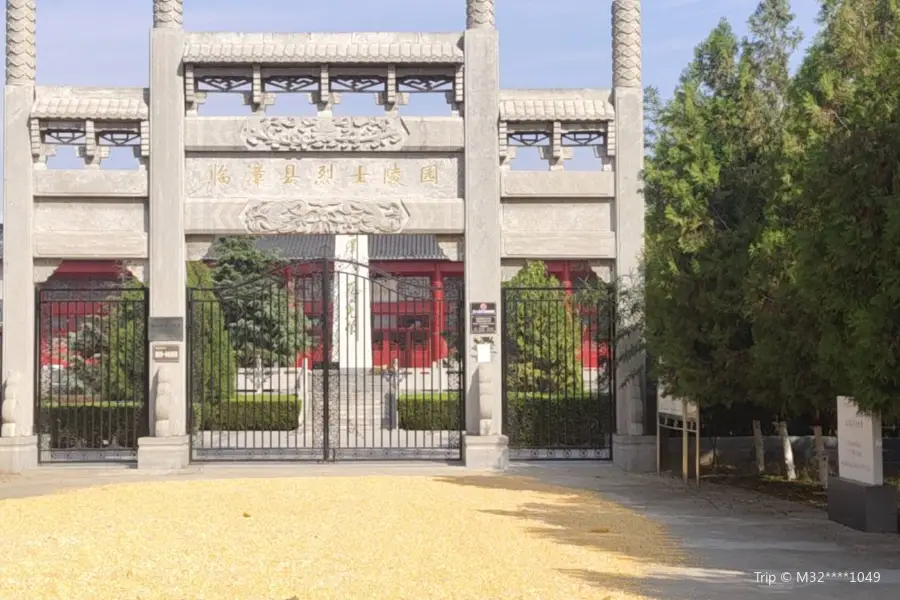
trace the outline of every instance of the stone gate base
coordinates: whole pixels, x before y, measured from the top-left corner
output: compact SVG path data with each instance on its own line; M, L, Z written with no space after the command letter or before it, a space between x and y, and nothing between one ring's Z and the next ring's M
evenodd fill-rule
M190 462L190 436L174 436L172 437L146 437L138 439L138 470L169 471L182 469L188 466Z
M508 438L502 435L486 436L475 436L463 435L463 457L465 468L484 471L507 471L509 464Z
M644 436L622 435L615 434L613 438L613 449L612 453L614 465L629 473L657 473L657 444L655 436Z
M26 437L12 437L0 438L0 473L10 473L17 474L27 470L36 468L38 463L38 440L37 436L28 436Z

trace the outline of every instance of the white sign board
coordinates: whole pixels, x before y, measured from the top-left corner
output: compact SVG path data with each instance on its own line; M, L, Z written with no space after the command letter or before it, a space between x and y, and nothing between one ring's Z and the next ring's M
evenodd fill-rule
M867 416L860 413L852 397L840 396L837 400L838 441L839 477L866 484L879 486L883 484L882 430L880 416Z
M479 363L491 363L492 348L491 344L485 343L480 343L476 345L477 361Z
M669 415L690 421L696 421L698 418L698 408L696 403L687 401L687 416L684 415L684 405L681 398L674 398L663 394L661 383L658 388L657 413L662 414Z

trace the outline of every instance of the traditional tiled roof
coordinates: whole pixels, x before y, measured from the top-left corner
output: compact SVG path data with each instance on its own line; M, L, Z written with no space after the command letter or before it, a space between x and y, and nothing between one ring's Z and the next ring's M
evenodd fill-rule
M609 99L610 94L609 90L507 90L500 93L500 119L504 121L517 122L542 121L575 121L579 122L594 121L606 121L614 119L614 109Z
M382 261L414 260L439 261L449 260L448 256L443 252L434 235L414 234L404 234L400 235L368 235L369 260ZM272 235L260 237L256 241L257 248L275 253L284 260L301 261L335 256L335 239L333 235Z
M187 36L183 60L188 63L209 64L259 63L268 64L291 63L335 64L340 63L409 63L413 64L430 63L463 63L463 52L457 35L436 34L417 37L417 34L394 34L392 40L380 34L215 34L194 33Z
M137 120L148 119L149 112L144 88L89 88L67 87L50 87L38 86L36 93L36 99L32 108L32 118L57 119Z

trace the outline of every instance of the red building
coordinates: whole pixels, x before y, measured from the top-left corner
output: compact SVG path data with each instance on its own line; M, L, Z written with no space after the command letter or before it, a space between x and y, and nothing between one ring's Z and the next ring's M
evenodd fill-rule
M374 366L387 366L397 359L402 367L427 368L448 356L447 332L460 332L461 305L464 265L446 254L432 235L373 235L367 237L372 296L372 325L371 340ZM42 349L42 363L49 364L58 363L48 341L62 336L63 330L72 331L83 316L101 311L104 303L80 297L79 289L114 287L131 274L120 263L113 261L64 261L44 285L44 289L71 290L63 303L49 303L43 310L49 329L40 336L48 347ZM315 270L321 268L316 259L335 256L335 237L328 235L277 235L258 238L258 248L273 252L290 264L284 272L287 284L303 299L306 316L314 321L314 327L321 327L322 302L313 282ZM550 261L545 261L549 272L558 279L563 287L573 291L583 282L597 280L585 261ZM606 346L596 342L588 324L596 322L596 315L585 314L585 329L580 358L586 368L596 367L607 355ZM321 360L321 348L304 357L316 361Z

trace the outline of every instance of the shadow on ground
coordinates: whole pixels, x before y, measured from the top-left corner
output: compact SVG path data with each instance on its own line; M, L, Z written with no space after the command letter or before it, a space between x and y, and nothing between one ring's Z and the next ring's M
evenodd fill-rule
M676 574L686 567L689 559L661 524L604 498L596 492L551 485L529 477L468 476L442 478L441 481L455 485L472 486L486 489L521 490L547 495L547 502L530 502L522 504L517 511L485 509L484 513L521 520L529 524L526 529L531 535L547 538L556 543L593 549L612 557L623 558L635 564L635 575L598 571L559 569L565 574L598 588L601 592L597 599L610 598L617 592L648 594L653 586L648 587L648 578L641 574L650 571L658 573L669 572ZM658 598L672 598L664 594Z

